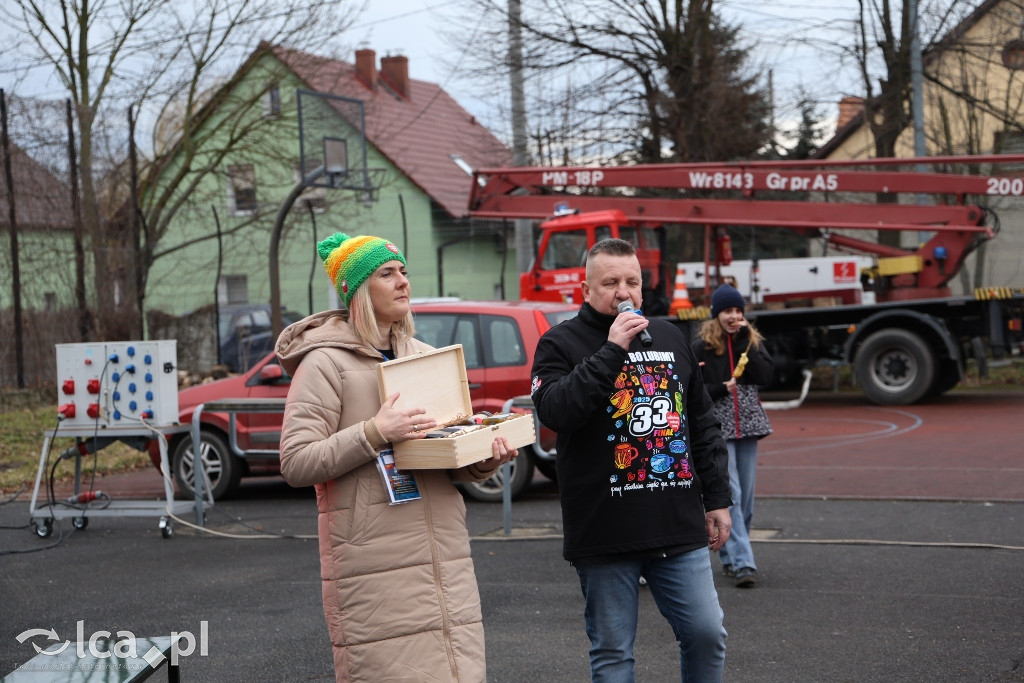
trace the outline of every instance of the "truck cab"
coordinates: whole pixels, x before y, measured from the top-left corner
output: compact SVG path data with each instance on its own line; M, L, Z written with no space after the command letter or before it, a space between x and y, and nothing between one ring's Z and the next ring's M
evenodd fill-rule
M541 223L537 251L528 271L520 275L520 298L524 300L566 302L579 304L583 302L581 285L585 277L585 268L588 251L595 243L608 238L619 238L634 244L643 275L645 309L649 315L667 313L668 296L662 258L664 243L664 229L660 226L633 223L621 210L594 211L583 213L562 209L553 217Z

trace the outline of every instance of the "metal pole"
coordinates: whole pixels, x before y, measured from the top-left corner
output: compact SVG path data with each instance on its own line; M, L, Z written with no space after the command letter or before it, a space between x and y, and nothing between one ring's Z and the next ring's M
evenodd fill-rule
M914 156L919 158L927 156L924 126L923 93L923 79L918 14L918 0L908 0L909 5L911 37L910 56L911 80L911 101L914 145ZM919 244L928 241L931 237L931 233L924 231L918 231L918 238ZM916 203L922 205L930 203L926 194L920 193L916 197ZM926 171L926 165L918 163L916 170L922 173Z
M223 361L221 350L222 341L220 329L220 308L219 285L221 279L223 264L223 255L222 228L219 220L219 216L215 205L211 204L211 209L215 223L217 242L217 267L215 277L215 286L213 295L214 309L213 321L215 333L215 348L214 352L215 360L215 364L220 365Z
M203 491L206 475L202 457L201 422L201 416L205 404L201 403L194 409L190 431L191 433L193 460L193 478L194 508L198 527L204 526L204 516ZM224 457L234 457L229 454L224 454Z
M275 340L281 334L282 328L279 262L279 244L283 227L284 221L291 207L307 186L311 184L326 173L325 168L321 165L304 178L300 179L282 203L278 212L270 240L269 257L269 270L272 332Z
M914 136L914 151L915 157L922 157L927 156L924 126L923 93L923 75L917 6L919 0L908 0L909 4L911 36L910 57L912 96L912 116ZM924 170L924 164L918 166L918 170Z
M138 177L137 150L134 139L135 133L135 120L131 104L127 110L129 130L129 149L130 195L131 206L130 219L134 266L135 302L138 316L136 333L139 339L145 339L144 302L143 263L141 248L140 215L138 200Z
M69 180L72 214L74 225L75 292L75 298L78 309L78 324L80 341L86 341L89 335L90 327L90 320L86 294L85 272L84 236L79 193L78 170L71 99L66 99L66 122L68 134Z
M2 119L2 144L4 160L4 170L8 199L13 291L13 306L17 388L25 389L24 348L24 337L22 319L22 310L18 229L11 154L8 127L8 114L5 91L0 88L0 119Z
M307 285L308 309L308 315L312 315L315 311L314 306L314 281L318 269L317 266L321 265L317 248L318 241L318 234L314 208L311 202L307 202L307 207L310 215L312 230L312 255L309 279Z
M504 536L511 536L511 494L512 464L508 462L501 465L503 484L502 498L503 502ZM515 465L519 467L525 466L521 463Z
M526 109L524 87L521 11L520 0L509 0L509 50L511 109L513 132L513 162L515 166L523 167L529 165ZM515 228L514 235L515 243L517 272L522 273L528 270L533 253L532 221L522 218L514 220Z

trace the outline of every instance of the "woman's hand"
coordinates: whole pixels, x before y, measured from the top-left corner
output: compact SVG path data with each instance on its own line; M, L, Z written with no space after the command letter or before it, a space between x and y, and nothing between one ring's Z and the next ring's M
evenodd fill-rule
M436 426L437 422L434 418L424 417L426 410L421 408L403 409L396 409L395 404L400 394L396 392L388 397L374 418L375 425L387 442L392 443L424 438L427 432Z
M737 382L735 378L730 378L728 381L724 382L725 385L729 394L735 394L737 390Z
M512 447L505 436L498 436L492 443L492 457L477 463L477 467L483 472L490 472L495 470L502 465L510 461L517 456L518 450Z

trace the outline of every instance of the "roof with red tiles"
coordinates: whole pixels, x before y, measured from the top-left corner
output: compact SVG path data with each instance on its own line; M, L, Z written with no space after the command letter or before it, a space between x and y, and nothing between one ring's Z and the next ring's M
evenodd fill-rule
M355 64L276 46L269 50L312 90L364 101L367 141L453 217L461 217L467 215L471 179L453 160L451 155L458 155L472 168L506 166L512 163L512 152L436 83L408 78L408 60L403 56L382 58L378 66L373 50L357 50Z

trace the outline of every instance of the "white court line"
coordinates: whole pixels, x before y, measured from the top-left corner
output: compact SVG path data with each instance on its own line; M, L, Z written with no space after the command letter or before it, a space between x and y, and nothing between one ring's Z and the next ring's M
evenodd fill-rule
M819 464L809 465L763 465L758 462L758 470L764 469L779 470L839 470L862 471L868 470L873 471L892 471L897 472L906 471L921 472L921 465L907 466L888 466L862 465L858 466L844 465L823 465ZM960 471L971 473L975 473L980 471L1014 473L1024 472L1024 468L990 468L968 467L943 467L940 472L944 473Z
M895 423L865 420L858 420L854 418L842 418L827 421L834 422L859 422L888 425L887 429L863 435L832 437L810 437L806 439L798 439L798 441L814 440L821 442L793 448L784 446L791 441L785 440L767 441L764 448L759 448L760 454L767 455L781 453L788 453L822 449L822 447L832 447L853 445L904 434L915 430L923 424L923 418L915 414L893 408L869 408L873 410L892 412L911 419L912 424L901 428ZM776 444L783 447L777 449L772 447ZM821 421L819 417L814 421Z

